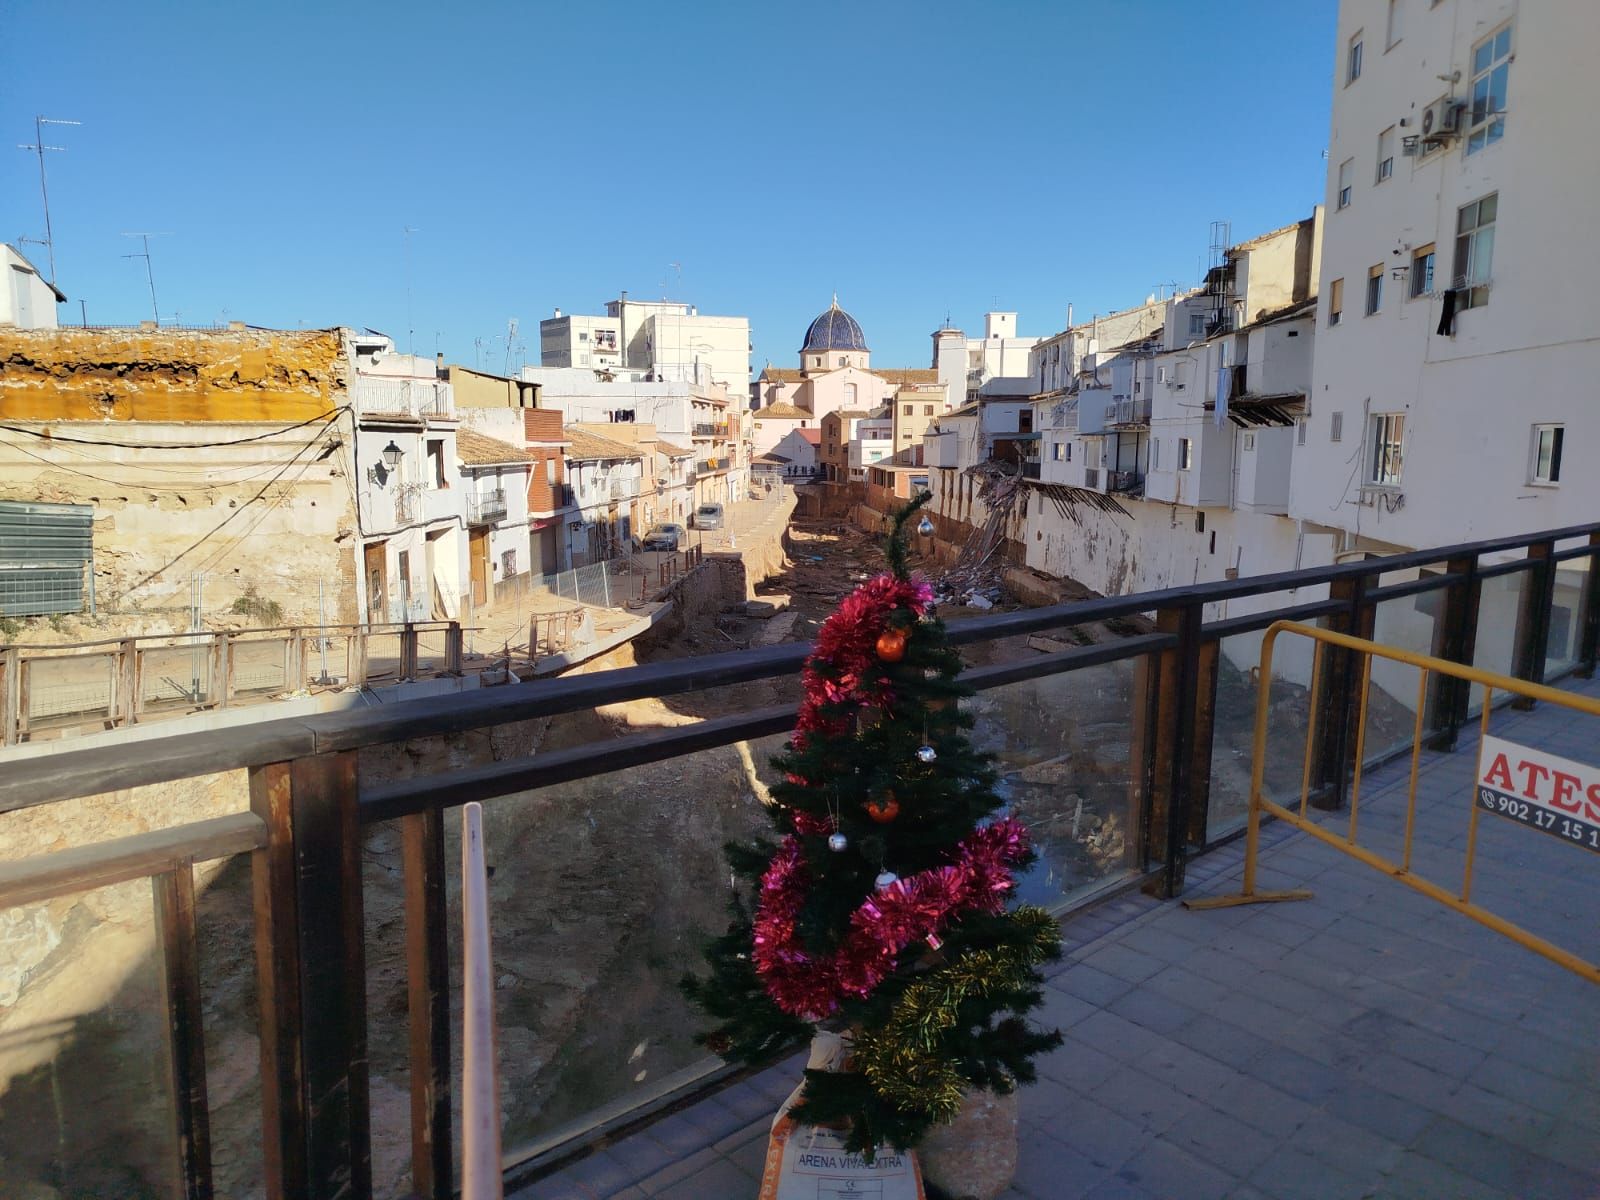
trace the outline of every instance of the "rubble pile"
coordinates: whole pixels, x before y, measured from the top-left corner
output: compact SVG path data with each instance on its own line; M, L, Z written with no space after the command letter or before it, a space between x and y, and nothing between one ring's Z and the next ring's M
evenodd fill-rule
M1006 530L1012 527L1019 503L1025 506L1026 498L1020 475L1011 473L996 463L985 462L967 469L966 473L978 480L978 496L987 510L986 520L969 537L952 566L934 581L936 599L941 603L958 604L981 609L992 608L1003 599L1002 579L1006 564L997 554L1005 540Z

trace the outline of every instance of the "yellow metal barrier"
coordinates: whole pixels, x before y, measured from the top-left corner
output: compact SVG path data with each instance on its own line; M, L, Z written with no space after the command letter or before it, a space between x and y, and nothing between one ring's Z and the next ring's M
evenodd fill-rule
M1591 850L1600 850L1600 782L1585 788L1583 772L1600 781L1600 770L1535 751L1518 763L1533 790L1535 779L1551 781L1551 802L1517 792L1501 747L1520 752L1527 750L1490 736L1489 723L1496 691L1526 698L1600 718L1600 701L1534 683L1300 623L1279 621L1268 628L1262 642L1248 813L1243 890L1236 895L1184 900L1186 907L1199 910L1246 904L1310 899L1309 890L1264 891L1256 889L1260 820L1266 812L1593 982L1600 983L1600 967L1483 908L1471 900L1480 810L1497 812ZM1411 861L1428 684L1434 673L1484 686L1477 765L1472 792L1463 880L1458 892L1412 873ZM1356 844L1367 710L1374 657L1419 668L1402 856L1397 862ZM1328 645L1351 650L1362 656L1357 738L1346 835L1341 836L1308 817L1313 748L1318 721L1325 652ZM1310 710L1298 813L1263 795L1273 650L1279 635L1285 632L1314 640ZM1486 773L1483 762L1486 747L1498 750ZM1508 791L1495 787L1502 774Z

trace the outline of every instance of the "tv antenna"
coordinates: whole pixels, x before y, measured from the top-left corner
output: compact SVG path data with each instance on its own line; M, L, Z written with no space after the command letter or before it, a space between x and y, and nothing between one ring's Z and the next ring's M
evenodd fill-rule
M171 236L165 232L124 232L121 236L142 239L143 251L121 256L125 258L141 258L146 262L147 276L151 297L153 315L158 327L160 322L153 279L153 272L149 247L150 237Z
M508 329L506 337L506 348L502 375L509 376L517 335L519 322L515 316L508 320Z
M681 263L677 262L669 262L667 265L669 272L676 271L678 288L680 296L682 292L682 270ZM662 282L663 300L668 299L668 281L665 277Z
M421 231L408 225L404 227L406 284L407 308L407 325L408 335L407 354L414 357L414 329L412 295L412 268L411 235Z
M64 152L66 147L45 144L42 128L44 124L79 126L81 121L49 118L38 114L35 119L36 127L36 139L34 144L19 144L18 148L37 153L45 222L45 237L42 242L47 247L51 286L55 288L56 280L53 235L48 199L45 158L45 151ZM19 238L19 241L37 241L37 239Z

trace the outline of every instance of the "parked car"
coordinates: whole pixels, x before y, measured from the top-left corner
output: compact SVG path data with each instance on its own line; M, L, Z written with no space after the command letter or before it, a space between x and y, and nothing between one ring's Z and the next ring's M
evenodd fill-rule
M697 508L693 517L693 524L696 529L705 530L717 530L723 528L723 506L719 504L704 504Z
M665 523L652 526L641 541L641 549L645 551L663 551L676 552L686 537L686 532L683 526L673 523Z

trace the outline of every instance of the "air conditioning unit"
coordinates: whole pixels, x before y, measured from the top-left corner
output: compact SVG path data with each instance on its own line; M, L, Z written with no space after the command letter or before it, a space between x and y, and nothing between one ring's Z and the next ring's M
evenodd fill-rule
M1422 142L1446 142L1458 132L1459 120L1465 106L1453 97L1444 97L1429 105L1423 112L1420 124Z

